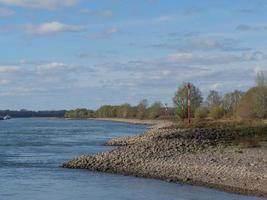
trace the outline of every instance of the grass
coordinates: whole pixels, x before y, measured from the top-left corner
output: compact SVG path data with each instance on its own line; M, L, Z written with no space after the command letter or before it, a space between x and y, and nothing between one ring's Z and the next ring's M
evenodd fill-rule
M240 148L258 148L262 146L261 143L262 142L261 139L253 138L242 138L240 139L238 145L239 143Z
M241 148L252 148L267 147L267 124L262 121L252 120L248 121L226 120L204 120L202 121L195 121L191 124L183 122L177 122L174 126L174 128L198 128L215 129L221 132L226 136L223 138L226 143L230 145L238 146Z

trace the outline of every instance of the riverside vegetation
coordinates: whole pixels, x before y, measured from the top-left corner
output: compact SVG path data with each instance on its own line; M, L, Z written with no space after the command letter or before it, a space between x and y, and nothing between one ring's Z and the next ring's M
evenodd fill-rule
M258 85L244 93L239 91L235 91L222 97L217 91L211 91L207 98L206 103L203 105L203 100L200 90L194 86L192 88L192 114L195 118L192 124L183 123L183 119L187 113L181 110L181 98L186 98L186 89L183 85L178 89L173 99L176 106L171 113L172 115L164 113L156 118L167 118L176 119L176 121L168 120L158 120L156 125L143 134L130 137L117 138L107 141L107 145L118 146L109 152L99 153L95 155L83 155L63 164L63 167L71 168L88 169L93 171L97 171L161 179L174 182L183 182L217 188L238 193L263 196L267 197L267 125L264 121L267 116L267 82L262 73L256 78ZM136 111L135 117L149 118L152 108L143 106L134 107ZM118 117L117 112L113 112L114 116L109 115L104 117ZM93 117L99 117L99 111L95 111ZM112 106L103 113L110 111ZM165 112L162 108L157 111ZM178 117L181 121L177 122Z
M197 87L192 84L191 93L191 116L195 117L197 121L208 117L217 120L222 118L231 119L241 118L242 119L262 119L267 118L267 74L260 72L257 76L256 81L257 85L246 92L243 92L238 90L222 95L217 91L211 90L204 102L204 100L201 92ZM140 102L137 106L133 106L127 103L120 105L105 105L96 110L84 109L86 108L67 111L65 114L65 118L77 118L81 119L92 118L114 118L137 119L173 119L177 120L178 119L184 120L188 114L187 103L186 104L187 96L187 83L183 83L177 90L173 98L174 107L165 107L159 100L150 105L146 99L140 101Z

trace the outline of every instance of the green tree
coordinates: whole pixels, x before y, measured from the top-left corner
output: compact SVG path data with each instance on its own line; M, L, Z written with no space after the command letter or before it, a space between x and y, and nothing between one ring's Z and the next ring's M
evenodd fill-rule
M125 103L125 104L122 105L118 107L117 112L117 117L124 118L132 118L131 114L132 110L132 108L130 104Z
M155 102L149 107L149 117L150 119L154 119L158 118L163 114L163 110L162 103L159 101Z
M145 98L144 100L141 100L137 107L137 118L139 119L143 119L147 117L147 114L148 102Z
M102 118L110 118L117 117L117 114L118 106L104 105L105 106L101 106L96 112L96 116Z
M188 89L187 87L188 83L185 83L181 85L176 92L174 97L173 98L173 102L176 107L176 112L180 118L184 118L187 116L188 110L187 103ZM201 92L197 87L190 83L189 83L191 86L191 115L193 115L194 114L196 109L200 106L203 100ZM182 109L182 105L183 101L181 100L184 100L184 107L185 109L183 113Z
M83 109L77 109L75 110L71 110L66 112L65 114L65 118L77 118L81 119L90 118L94 118L95 116L95 112L91 110Z

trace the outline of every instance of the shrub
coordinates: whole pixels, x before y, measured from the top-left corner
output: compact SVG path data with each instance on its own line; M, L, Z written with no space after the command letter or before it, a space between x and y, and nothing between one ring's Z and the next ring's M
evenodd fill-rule
M209 113L209 112L208 108L204 107L198 107L195 112L195 118L199 120L199 119L203 119L207 117Z
M224 113L223 109L219 106L214 106L211 110L209 116L213 119L221 119L223 117Z
M247 91L247 92L243 97L241 100L241 102L239 108L239 116L242 118L248 119L255 118L267 118L267 88L265 87L255 87Z

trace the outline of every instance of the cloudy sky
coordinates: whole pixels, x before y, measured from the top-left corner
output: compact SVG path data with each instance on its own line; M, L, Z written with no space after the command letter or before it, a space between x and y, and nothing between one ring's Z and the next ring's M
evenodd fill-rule
M267 22L267 2L263 0L202 0L54 0L0 0L0 109L67 109L80 107L95 108L104 104L118 104L126 102L136 104L140 99L147 98L150 102L158 100L171 104L171 99L178 85L189 80L202 89L204 96L210 89L215 89L223 93L236 89L245 90L253 85L256 72L260 70L267 70Z

